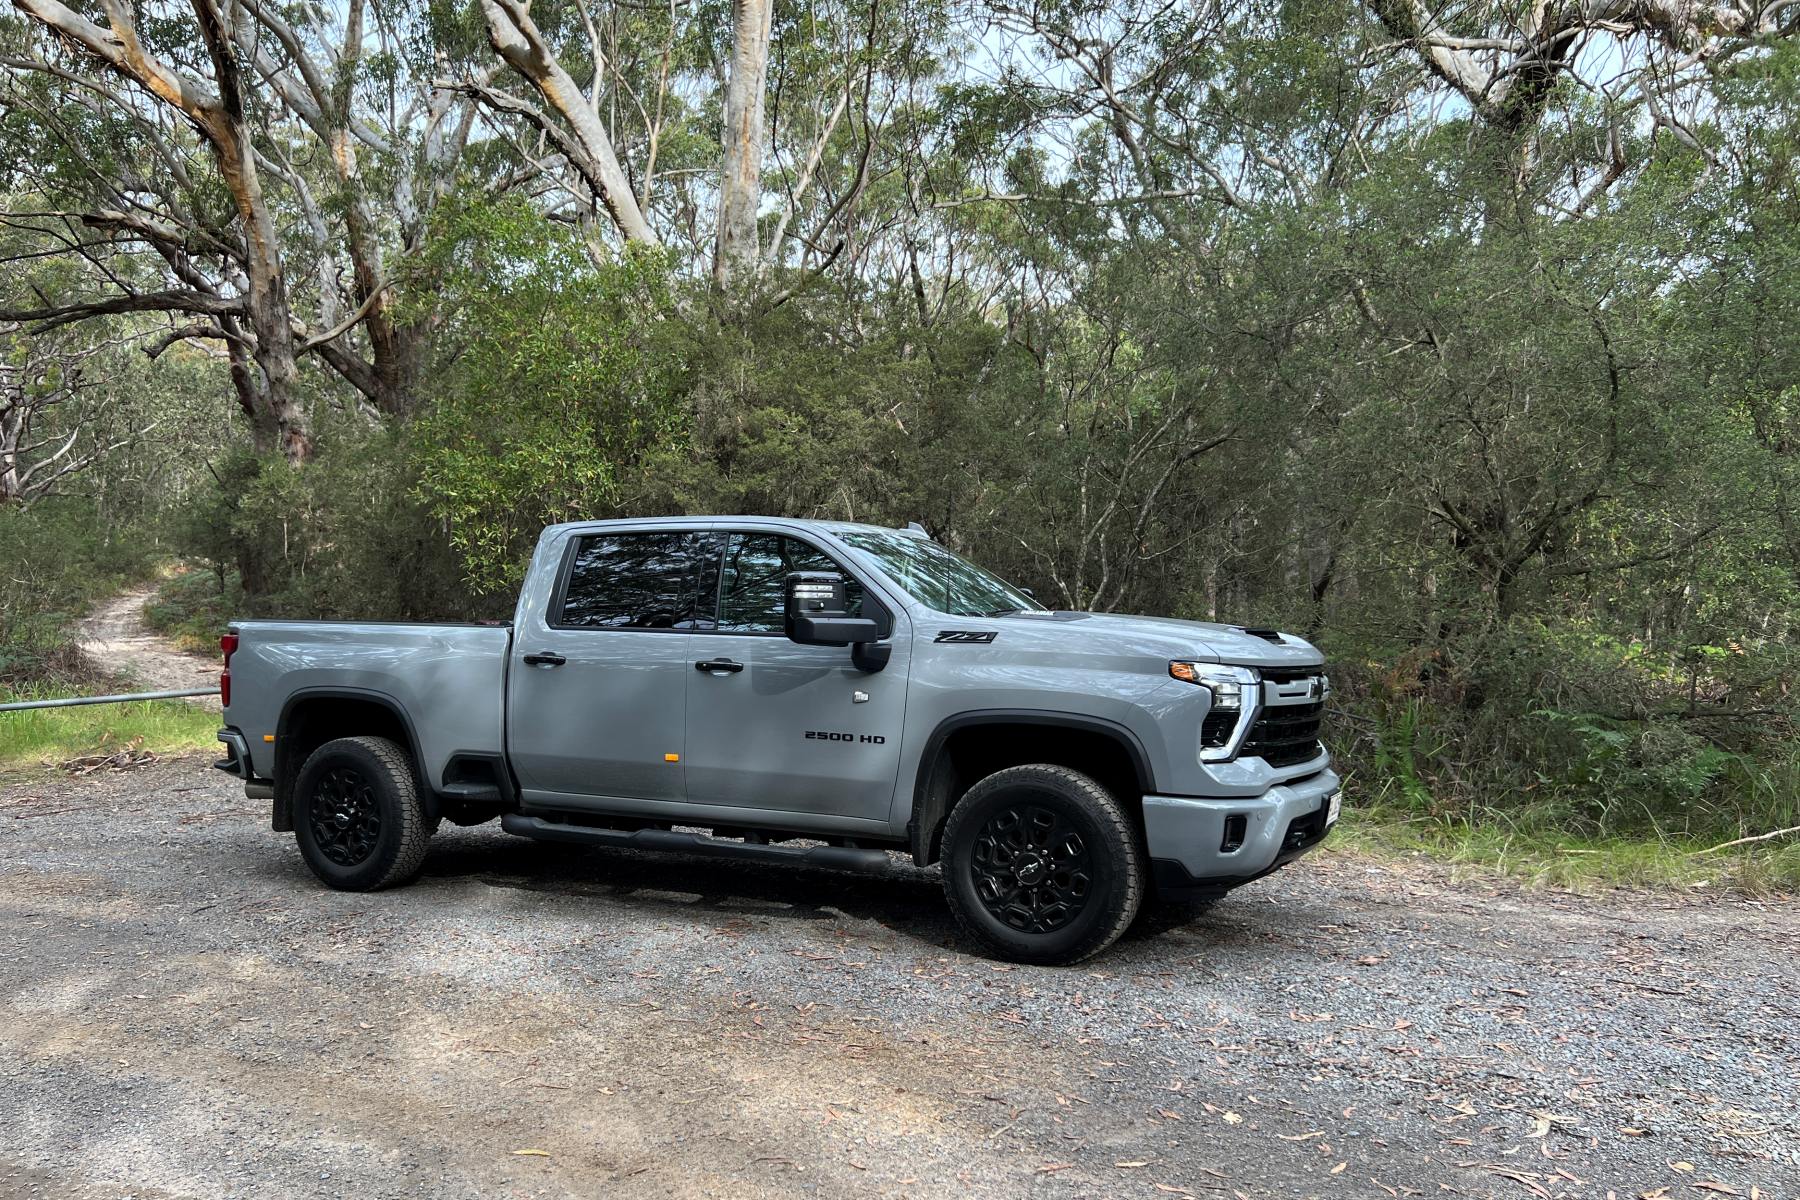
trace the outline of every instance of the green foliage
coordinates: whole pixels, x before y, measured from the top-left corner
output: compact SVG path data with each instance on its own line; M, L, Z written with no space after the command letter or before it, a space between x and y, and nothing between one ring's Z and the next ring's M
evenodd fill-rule
M647 451L680 440L687 422L677 391L683 365L670 346L671 295L666 263L652 254L634 253L596 264L580 236L519 203L473 204L453 213L421 259L412 288L439 308L449 365L436 376L433 406L416 430L420 495L433 516L443 521L472 586L488 593L514 584L542 525L617 512L626 495L624 480Z
M1697 671L1681 672L1645 645L1565 623L1521 619L1484 634L1484 653L1457 652L1465 667L1447 670L1442 659L1346 664L1338 670L1339 696L1348 713L1333 741L1352 786L1380 810L1443 831L1503 828L1524 838L1642 839L1693 846L1800 824L1800 743L1778 682L1726 693L1713 678L1702 693Z
M179 570L164 579L143 609L144 626L170 638L182 649L200 653L217 653L219 636L233 619L248 611L248 604L240 580L235 572L221 565L212 570Z
M419 483L407 440L348 420L322 437L318 459L298 470L278 458L258 459L243 452L218 463L219 485L189 508L175 541L185 555L213 566L214 586L225 579L224 605L233 599L231 573L242 589L240 605L229 616L285 615L318 619L386 618L400 620L447 619L490 612L467 588L442 525L428 514L417 498Z
M1588 890L1598 888L1735 888L1755 894L1791 893L1800 888L1800 844L1776 844L1733 854L1701 854L1718 843L1628 835L1590 836L1559 829L1553 819L1508 812L1479 823L1429 818L1380 802L1360 807L1353 799L1331 844L1335 849L1409 856L1427 855L1463 871L1508 876L1534 886Z
M500 614L543 523L627 514L738 510L927 525L936 536L1061 605L1279 624L1313 636L1333 661L1344 718L1332 735L1343 768L1402 842L1571 879L1602 860L1609 878L1708 877L1685 856L1700 844L1800 823L1800 172L1800 38L1721 44L1649 120L1647 88L1545 87L1511 124L1457 97L1359 0L1189 7L1071 1L1011 10L907 0L862 10L799 2L777 8L758 269L713 289L709 262L721 134L717 85L729 35L722 6L623 6L605 16L601 73L579 4L540 3L533 15L579 87L599 79L600 109L665 249L624 249L537 129L487 110L462 156L419 173L408 204L387 187L459 118L383 120L444 75L473 77L494 63L479 9L448 2L390 15L350 97L394 145L358 150L403 328L419 334L417 389L386 419L310 352L299 361L320 455L301 470L245 452L225 365L197 349L107 356L105 393L45 428L107 427L127 441L58 506L0 514L0 559L24 564L0 582L0 669L39 675L59 660L70 616L171 543L210 567L167 588L152 617L181 636L207 639L228 613L422 618ZM0 167L26 211L85 211L100 179L170 172L169 208L194 212L189 259L236 237L233 207L198 144L176 131L171 168L149 158L137 120L42 72L24 72L0 118ZM278 108L254 96L297 317L315 331L357 302L335 239L350 192ZM30 222L0 234L10 304L78 291L89 270ZM180 13L144 17L149 45L202 76L207 69ZM1443 17L1471 45L1518 36L1508 12L1479 4ZM148 251L105 260L140 293L167 284L167 260ZM1623 34L1576 60L1641 65L1636 39ZM1800 851L1746 858L1789 880ZM155 327L135 318L86 329L141 339ZM330 9L290 15L324 44ZM370 330L357 327L336 345L373 359ZM57 49L1 22L22 53ZM131 437L152 414L170 437Z

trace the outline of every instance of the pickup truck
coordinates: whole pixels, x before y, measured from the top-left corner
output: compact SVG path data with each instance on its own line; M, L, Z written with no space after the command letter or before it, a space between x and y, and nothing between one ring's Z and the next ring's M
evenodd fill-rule
M1299 637L1269 629L1044 608L1028 594L929 539L921 529L742 516L598 521L551 526L541 534L509 626L240 620L222 637L225 770L243 779L248 797L270 801L272 829L293 834L307 866L331 888L370 891L416 878L440 821L469 825L498 818L505 832L535 839L891 872L897 850L922 867L938 862L949 905L963 931L990 954L1027 963L1073 963L1109 947L1148 901L1205 902L1269 873L1322 841L1339 814L1340 784L1318 735L1330 685L1319 652Z

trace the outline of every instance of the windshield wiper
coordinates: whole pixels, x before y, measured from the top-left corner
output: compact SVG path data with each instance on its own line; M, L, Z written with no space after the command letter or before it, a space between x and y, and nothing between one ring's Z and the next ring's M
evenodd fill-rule
M992 610L980 613L979 615L985 617L999 617L1023 612L1027 610L1016 607L1008 607Z

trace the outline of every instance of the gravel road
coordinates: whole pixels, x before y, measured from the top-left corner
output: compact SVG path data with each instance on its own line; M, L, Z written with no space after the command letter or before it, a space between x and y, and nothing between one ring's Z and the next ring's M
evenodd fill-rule
M292 848L227 778L188 760L75 781L43 773L0 786L0 975L8 1016L0 1030L0 1196L57 1198L729 1196L1262 1197L1268 1196L1773 1197L1800 1195L1799 915L1791 905L1652 897L1585 899L1454 883L1432 868L1388 866L1326 851L1229 899L1197 923L1131 935L1107 956L1076 970L1009 967L972 956L957 939L932 875L906 868L893 880L548 847L482 828L441 833L422 882L386 895L340 895L315 886Z

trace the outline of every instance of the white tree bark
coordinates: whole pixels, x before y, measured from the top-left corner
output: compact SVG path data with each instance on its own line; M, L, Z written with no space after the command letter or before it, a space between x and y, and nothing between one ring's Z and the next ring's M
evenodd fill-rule
M1462 95L1486 121L1520 129L1536 121L1550 82L1571 67L1585 36L1598 30L1622 39L1638 34L1697 61L1711 54L1721 40L1776 32L1791 1L1731 0L1724 3L1704 3L1699 0L1536 0L1517 18L1513 7L1494 5L1475 36L1453 34L1439 17L1446 7L1441 0L1366 0L1369 8L1396 39L1410 45L1426 67ZM1466 21L1471 10L1459 9L1456 16Z
M556 58L529 14L528 0L481 0L490 41L504 62L531 84L568 125L573 137L560 139L558 146L570 154L571 161L626 240L653 246L661 243L642 212L619 162L610 137L593 106ZM499 95L487 88L475 93L492 105Z
M734 42L723 115L723 156L713 270L714 283L723 288L744 269L753 269L760 258L757 219L761 201L764 111L772 15L772 0L733 0Z

